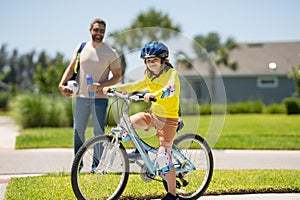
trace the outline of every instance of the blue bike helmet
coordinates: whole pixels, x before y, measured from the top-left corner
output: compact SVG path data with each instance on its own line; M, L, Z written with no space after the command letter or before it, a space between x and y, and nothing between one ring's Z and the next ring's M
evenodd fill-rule
M155 41L153 41L146 44L145 45L141 51L141 55L139 56L143 59L150 58L160 57L158 58L167 58L169 54L169 50L168 49L163 43Z

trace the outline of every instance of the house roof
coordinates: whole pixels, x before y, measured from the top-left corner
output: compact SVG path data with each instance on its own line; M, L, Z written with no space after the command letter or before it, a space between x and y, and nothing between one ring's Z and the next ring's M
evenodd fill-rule
M283 42L261 43L242 43L238 44L240 48L233 50L230 54L230 58L229 60L238 62L238 69L234 71L223 66L218 67L219 71L222 75L252 75L265 74L263 75L272 74L287 74L291 72L291 68L300 65L300 41L295 42ZM197 73L196 71L200 72L203 76L208 74L208 67L206 67L208 64L196 62L192 65L194 66L192 70L188 70L181 66L178 67L178 71L186 75L191 75ZM276 69L270 69L269 66L270 63L276 63Z

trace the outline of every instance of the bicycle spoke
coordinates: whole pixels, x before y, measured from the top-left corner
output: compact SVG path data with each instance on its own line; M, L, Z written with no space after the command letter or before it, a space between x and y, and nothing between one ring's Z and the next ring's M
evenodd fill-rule
M113 144L106 140L104 136L97 139L92 139L91 142L87 142L78 154L76 155L72 169L72 183L73 189L75 194L78 199L116 199L120 196L124 189L126 185L128 179L128 175L129 165L124 148L116 148Z

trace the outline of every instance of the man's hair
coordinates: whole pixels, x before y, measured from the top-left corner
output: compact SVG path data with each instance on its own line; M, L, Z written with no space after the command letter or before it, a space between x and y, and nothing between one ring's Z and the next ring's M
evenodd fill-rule
M96 23L103 24L106 29L106 23L103 19L99 18L97 18L93 20L92 21L90 25L90 31L92 29L94 24Z

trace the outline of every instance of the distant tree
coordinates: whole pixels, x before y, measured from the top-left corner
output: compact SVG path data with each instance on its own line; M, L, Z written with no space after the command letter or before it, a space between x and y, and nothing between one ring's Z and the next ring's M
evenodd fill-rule
M30 51L32 52L26 53L24 54L19 57L19 62L18 60L19 66L19 73L21 73L20 76L20 82L17 83L19 88L23 90L27 88L32 88L33 84L34 86L33 75L36 71L35 66L35 60L34 62L35 51Z
M22 69L20 68L19 63L19 54L17 49L14 49L11 56L10 57L8 61L9 72L7 77L6 78L6 82L13 86L15 88L17 87L21 80Z
M159 40L168 39L176 35L180 30L180 26L173 23L173 20L170 19L168 15L154 9L150 9L148 11L140 13L137 17L129 27L122 30L116 31L109 35L113 40L112 45L118 52L121 57L122 70L124 75L126 68L126 59L124 54L126 51L130 51L137 48L141 48L145 42L149 42L153 40ZM173 30L171 31L167 31L163 29Z
M229 59L229 55L231 51L239 47L238 46L238 45L232 37L227 38L225 42L223 44L221 41L220 37L217 32L216 34L215 32L211 32L206 36L202 35L198 35L193 38L196 42L194 46L193 47L196 54L199 59L203 59L209 55L217 66L221 66L222 65L229 68L235 71L238 67L238 63L235 61L230 61ZM215 72L215 68L211 66L209 70L210 74L210 79L211 83L210 87L211 91L211 101L214 102L215 98Z
M39 92L44 93L58 94L59 92L57 86L58 85L63 72L68 64L68 61L65 61L62 54L58 53L57 53L55 58L53 59L49 59L45 52L42 52L38 58L42 58L43 62L38 62L36 66L36 72L34 75L34 80Z
M212 32L207 35L207 36L200 35L194 36L194 40L204 48L205 48L208 54L212 56L217 66L223 65L233 70L235 70L239 67L236 61L229 61L229 55L231 51L239 47L238 46L238 45L232 37L227 38L225 42L223 44L221 41L220 37L218 33ZM204 53L202 48L197 45L194 45L194 48L195 52L199 58L203 57Z
M0 53L0 78L1 88L8 89L9 89L9 87L5 82L1 82L7 77L9 73L9 69L7 65L8 61L8 53L6 48L7 46L8 45L4 44L2 46L1 44Z
M35 69L35 65L34 61L35 51L32 51L26 54L20 55L19 54L17 49L14 49L11 56L8 59L7 64L5 67L6 72L6 76L4 79L4 81L12 86L14 92L21 90L22 91L25 89L31 88L33 85L33 81L32 74L34 73Z
M153 40L157 40L168 39L173 36L176 36L180 30L180 26L176 24L173 23L173 21L168 15L156 10L152 8L148 11L144 13L140 13L134 21L130 27L130 29L139 29L138 31L134 31L132 36L135 42L129 44L129 47L134 48L139 48L143 45L142 43L145 39L149 41ZM146 27L153 27L164 28L164 29L148 29L144 30L138 28L144 28ZM168 31L164 30L165 29L171 30L173 31Z
M0 72L3 73L4 69L4 68L7 64L8 58L7 46L8 45L4 44L2 46L1 44L0 53Z
M48 93L57 93L58 91L57 86L63 73L65 69L68 65L68 61L65 61L63 55L59 53L53 58L47 55L45 51L40 52L37 56L34 50L27 53L20 54L18 50L14 48L11 53L7 51L7 45L1 45L0 52L0 87L9 90L12 88L12 92L16 93L20 91L30 91L34 90L38 88L37 92Z
M296 90L294 94L292 95L296 97L300 95L300 63L297 67L293 67L291 72L289 73L288 77L294 80L296 88Z
M40 64L42 68L46 68L49 63L50 59L51 60L45 51L41 51L43 52L40 52L37 59L37 63L38 63Z
M193 63L192 65L191 60L190 56L189 56L184 52L182 51L181 51L177 52L176 66L177 65L178 65L186 67L188 69L192 69L193 67Z

